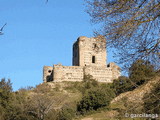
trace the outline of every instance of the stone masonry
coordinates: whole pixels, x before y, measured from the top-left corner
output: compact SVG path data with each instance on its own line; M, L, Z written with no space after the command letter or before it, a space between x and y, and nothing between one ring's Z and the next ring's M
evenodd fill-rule
M93 38L89 38L82 36L83 37L79 37L75 43L73 45L73 56L72 60L73 66L64 66L60 64L54 65L53 66L53 67L48 66L44 66L43 71L43 81L45 82L49 82L53 81L53 82L72 81L83 81L84 74L85 75L92 75L94 79L95 79L100 82L104 82L111 83L112 81L120 76L120 68L114 63L109 63L107 66L106 47L106 39L102 36L95 37Z

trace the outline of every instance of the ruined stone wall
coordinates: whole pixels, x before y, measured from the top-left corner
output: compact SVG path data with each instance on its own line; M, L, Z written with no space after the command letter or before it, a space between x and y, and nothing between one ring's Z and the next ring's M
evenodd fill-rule
M113 79L112 78L112 72L111 68L104 67L94 66L87 66L87 68L86 66L84 70L86 75L92 75L94 79L95 79L99 82L104 82L111 83Z
M83 79L84 74L83 69L83 67L77 66L66 66L58 65L54 65L53 71L54 73L53 78L54 82L69 81L82 81Z
M43 78L44 82L54 81L54 82L71 81L75 82L78 81L83 81L84 74L85 75L92 75L94 79L95 79L99 82L104 82L109 83L113 82L113 79L115 79L119 77L120 75L119 67L114 63L110 63L107 68L107 66L70 66L54 65L54 67L44 66L43 74L44 74Z
M108 64L112 71L112 77L113 75L112 79L116 79L121 75L120 71L120 67L115 64L115 63L112 62Z
M48 66L44 66L43 69L43 81L46 82L53 81L53 76L52 78L53 74L53 67Z

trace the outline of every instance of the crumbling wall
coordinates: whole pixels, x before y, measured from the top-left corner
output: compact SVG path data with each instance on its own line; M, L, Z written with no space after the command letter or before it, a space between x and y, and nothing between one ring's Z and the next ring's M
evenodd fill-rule
M43 80L44 82L48 82L53 81L53 67L49 66L44 66L43 69Z
M112 76L114 76L111 78L116 79L120 76L121 76L120 69L121 68L114 63L112 62L108 64L108 67L111 68L112 72Z
M54 67L46 66L44 66L43 73L43 78L44 82L48 82L52 81L56 82L69 81L74 81L72 82L79 81L83 81L84 74L85 75L92 75L94 79L95 79L99 82L104 82L109 83L113 82L113 79L117 79L120 75L119 67L114 63L110 63L107 68L107 66L70 66L54 65Z
M58 65L54 65L53 72L54 70L54 74L53 78L54 82L69 81L82 81L83 79L83 75L84 75L83 71L83 67L77 66L66 66Z
M95 79L99 82L104 82L111 83L112 81L112 70L111 69L106 67L92 66L89 67L88 65L87 67L85 67L84 71L86 75L92 75L94 79Z

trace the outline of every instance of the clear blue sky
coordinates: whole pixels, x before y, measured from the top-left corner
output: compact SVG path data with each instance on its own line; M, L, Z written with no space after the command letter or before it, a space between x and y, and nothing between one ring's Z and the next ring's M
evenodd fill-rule
M93 31L96 27L91 25L89 15L85 11L84 0L49 0L49 4L45 4L45 0L0 0L0 26L7 22L7 26L5 26L4 31L4 35L0 36L0 78L10 78L13 86L13 90L17 90L22 87L30 86L34 86L42 82L42 71L44 65L52 66L54 64L61 63L64 65L68 66L72 65L72 45L75 40L80 36L93 37ZM108 61L113 61L112 54L113 53L109 52L108 57Z

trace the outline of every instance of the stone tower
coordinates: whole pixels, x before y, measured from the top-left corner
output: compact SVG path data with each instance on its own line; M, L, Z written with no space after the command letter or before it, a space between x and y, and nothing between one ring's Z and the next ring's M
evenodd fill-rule
M95 38L89 38L82 36L83 37L79 37L75 43L73 45L73 61L72 59L73 66L106 66L106 41L104 37L103 36L99 36Z

